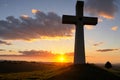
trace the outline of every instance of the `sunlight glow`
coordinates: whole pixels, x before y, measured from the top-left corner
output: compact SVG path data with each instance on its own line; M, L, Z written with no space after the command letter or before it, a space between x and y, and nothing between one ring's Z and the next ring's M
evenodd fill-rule
M66 62L65 57L66 56L62 55L58 57L58 62Z
M64 57L60 57L60 61L63 62L64 62Z
M69 40L73 38L72 34L71 36L64 36L58 37L60 36L54 36L54 39L53 37L43 36L40 37L42 41L43 40L59 40L64 39L65 40Z

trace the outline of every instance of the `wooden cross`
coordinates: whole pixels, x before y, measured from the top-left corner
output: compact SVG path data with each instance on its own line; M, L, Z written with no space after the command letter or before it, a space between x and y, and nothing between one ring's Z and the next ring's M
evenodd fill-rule
M75 24L76 26L75 41L74 56L74 64L85 64L85 49L84 46L85 48L84 43L84 27L82 26L87 25L96 25L97 24L97 20L99 20L95 17L84 17L83 14L83 10L84 2L82 1L77 1L76 8L76 16L67 15L63 15L62 19L62 23L65 24Z

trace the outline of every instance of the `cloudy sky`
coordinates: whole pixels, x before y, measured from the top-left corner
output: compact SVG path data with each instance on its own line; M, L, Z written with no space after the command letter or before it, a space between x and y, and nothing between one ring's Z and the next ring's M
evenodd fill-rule
M61 61L58 59L64 57L65 61L72 62L73 62L74 42L75 25L63 24L62 23L62 16L63 14L70 15L75 15L75 9L76 1L78 0L0 0L0 11L1 9L0 16L0 60L19 60L38 61L49 62ZM84 16L97 17L98 17L98 24L95 26L86 25L84 26L85 36L85 42L86 58L87 62L96 63L105 63L106 61L110 61L113 63L119 63L120 59L120 36L119 38L120 31L119 26L120 28L120 5L119 7L120 1L118 0L82 0L85 2L84 5Z

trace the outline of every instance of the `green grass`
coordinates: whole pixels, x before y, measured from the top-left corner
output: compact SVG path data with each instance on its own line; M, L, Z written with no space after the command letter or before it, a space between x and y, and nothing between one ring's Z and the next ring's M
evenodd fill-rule
M120 68L115 69L113 68L111 69L105 69L110 72L111 72L116 75L120 77Z
M64 71L64 73L57 75L54 76L46 80L120 80L120 77L119 77L111 72L108 71L95 65L89 64L85 64L83 65L75 65L69 66L70 69L66 71Z
M120 64L113 64L113 67L109 69L107 69L103 66L105 65L99 65L99 67L105 69L105 70L114 74L120 77Z
M53 64L53 65L50 64L51 67L47 69L47 68L40 70L27 72L23 72L11 73L0 73L0 80L45 80L49 78L59 74L67 70L66 66L67 67L70 65L60 64L56 64L58 65Z
M35 79L44 80L50 77L54 74L56 73L54 71L56 70L48 70L46 71L38 71L26 72L16 73L12 73L8 74L0 75L0 79L4 79L8 80L12 79L11 80L17 79L19 80L23 79L21 80L31 79Z
M114 75L116 75L120 76L120 67L115 67L111 69L106 69L102 67L99 67L95 65L90 64L82 65L75 65L67 64L53 63L49 64L37 63L21 62L22 63L18 62L5 62L0 64L0 80L88 80L89 77L89 80L108 80L110 79L106 79L110 77L112 78L116 76ZM105 77L107 78L105 79L104 79ZM20 69L23 68L25 69ZM113 78L112 80L114 80ZM27 69L29 70L26 70Z

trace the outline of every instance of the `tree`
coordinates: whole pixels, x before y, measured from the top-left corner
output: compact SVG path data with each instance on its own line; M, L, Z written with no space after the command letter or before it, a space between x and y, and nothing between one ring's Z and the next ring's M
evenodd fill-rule
M105 65L105 68L109 69L112 68L112 65L108 60Z

